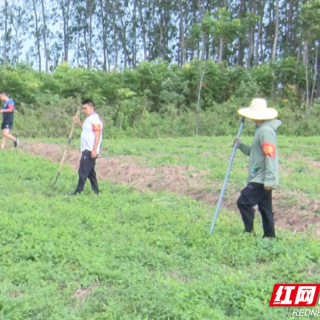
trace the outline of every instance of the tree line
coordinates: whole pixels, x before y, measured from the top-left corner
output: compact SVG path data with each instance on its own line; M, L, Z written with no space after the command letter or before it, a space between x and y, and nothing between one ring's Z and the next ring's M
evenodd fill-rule
M100 68L106 71L116 68L135 67L140 61L153 61L157 59L182 65L195 59L205 60L211 58L219 63L225 62L229 65L243 66L248 69L255 66L289 56L295 57L298 63L317 64L319 34L320 0L197 0L19 0L4 0L1 9L2 49L1 63L19 63L28 41L33 43L27 53L28 60L41 70L51 70L64 60L74 66L90 68Z

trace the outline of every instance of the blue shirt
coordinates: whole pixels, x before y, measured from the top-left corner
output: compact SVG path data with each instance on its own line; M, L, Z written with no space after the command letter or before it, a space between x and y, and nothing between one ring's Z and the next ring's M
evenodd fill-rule
M8 113L3 113L3 122L9 122L7 123L13 122L14 112L15 103L14 102L12 99L9 99L8 101L4 103L3 108L3 110L12 110L12 112Z

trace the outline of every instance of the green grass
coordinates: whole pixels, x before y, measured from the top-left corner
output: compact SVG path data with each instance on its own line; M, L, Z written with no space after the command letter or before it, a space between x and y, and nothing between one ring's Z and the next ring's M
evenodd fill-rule
M198 170L210 170L210 172L202 177L208 184L217 186L216 192L221 187L228 165L232 150L233 137L194 137L196 138L162 139L140 139L108 140L106 138L103 142L103 156L107 157L127 155L132 156L133 161L142 166L147 167L156 167L164 165L185 166L191 166ZM318 199L320 192L320 165L314 167L313 162L320 162L320 150L319 137L294 137L278 136L279 150L279 161L281 165L280 172L280 185L281 189L289 192L294 192L300 190L305 193L311 199ZM248 157L238 151L233 166L229 181L230 187L227 191L234 190L238 190L244 186L246 182ZM242 137L243 143L252 144L252 137ZM73 148L79 148L79 141L75 139L72 143ZM49 142L66 142L60 139L58 140L45 140Z
M1 154L0 235L0 319L16 320L39 319L109 319L137 320L154 319L181 320L206 319L269 320L290 318L292 310L287 308L268 308L274 283L320 283L319 240L305 234L278 233L278 241L243 235L240 217L222 210L213 235L208 235L212 219L212 208L193 200L166 193L139 193L123 186L114 186L105 182L100 184L102 192L99 197L92 195L88 185L82 196L68 197L77 182L77 175L65 168L55 189L50 189L59 165L9 150ZM168 153L172 155L174 149L184 148L192 156L198 144L188 147L191 140L186 139L174 147L172 139L168 145ZM125 145L110 141L108 155L119 154ZM144 149L144 154L152 153L150 142L141 143L137 140L136 145ZM203 150L212 143L210 139L202 139L198 150ZM225 152L231 150L227 140L221 139ZM204 158L198 162L200 167L211 161ZM162 146L158 153L165 153L166 147ZM160 141L155 141L155 147L161 146ZM126 144L134 150L132 141Z

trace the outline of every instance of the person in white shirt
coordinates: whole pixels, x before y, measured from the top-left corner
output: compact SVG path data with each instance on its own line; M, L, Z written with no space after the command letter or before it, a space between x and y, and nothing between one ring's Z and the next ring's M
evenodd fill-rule
M92 189L95 194L99 194L98 184L96 176L95 167L96 160L100 152L101 142L102 140L103 122L99 116L94 110L94 102L89 99L82 101L82 111L86 118L83 124L76 116L73 121L78 125L82 127L81 140L81 150L82 154L80 162L79 172L79 179L77 187L73 195L79 194L83 191L86 180L89 178L91 185Z

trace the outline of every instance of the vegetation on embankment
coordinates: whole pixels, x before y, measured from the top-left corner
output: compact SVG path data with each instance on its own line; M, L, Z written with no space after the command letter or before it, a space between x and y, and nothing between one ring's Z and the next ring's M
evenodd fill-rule
M75 113L82 98L87 97L91 98L96 102L97 110L106 121L105 134L108 138L135 137L146 138L156 138L166 136L194 136L196 132L196 117L199 116L199 125L198 134L207 136L235 134L239 125L238 108L249 105L251 99L258 96L268 98L269 105L278 109L280 118L283 122L280 134L309 136L320 134L320 124L318 120L320 112L320 104L316 99L311 107L304 102L305 82L304 77L305 71L304 67L296 68L295 59L287 58L272 64L266 64L246 71L243 67L229 67L208 60L202 87L199 110L197 114L200 74L203 67L202 63L195 61L180 67L162 62L142 63L134 70L126 69L121 72L116 71L107 73L102 71L70 68L62 63L53 73L39 73L24 65L13 67L3 67L0 71L0 88L15 100L17 110L14 130L22 137L66 137L70 129L70 119Z

